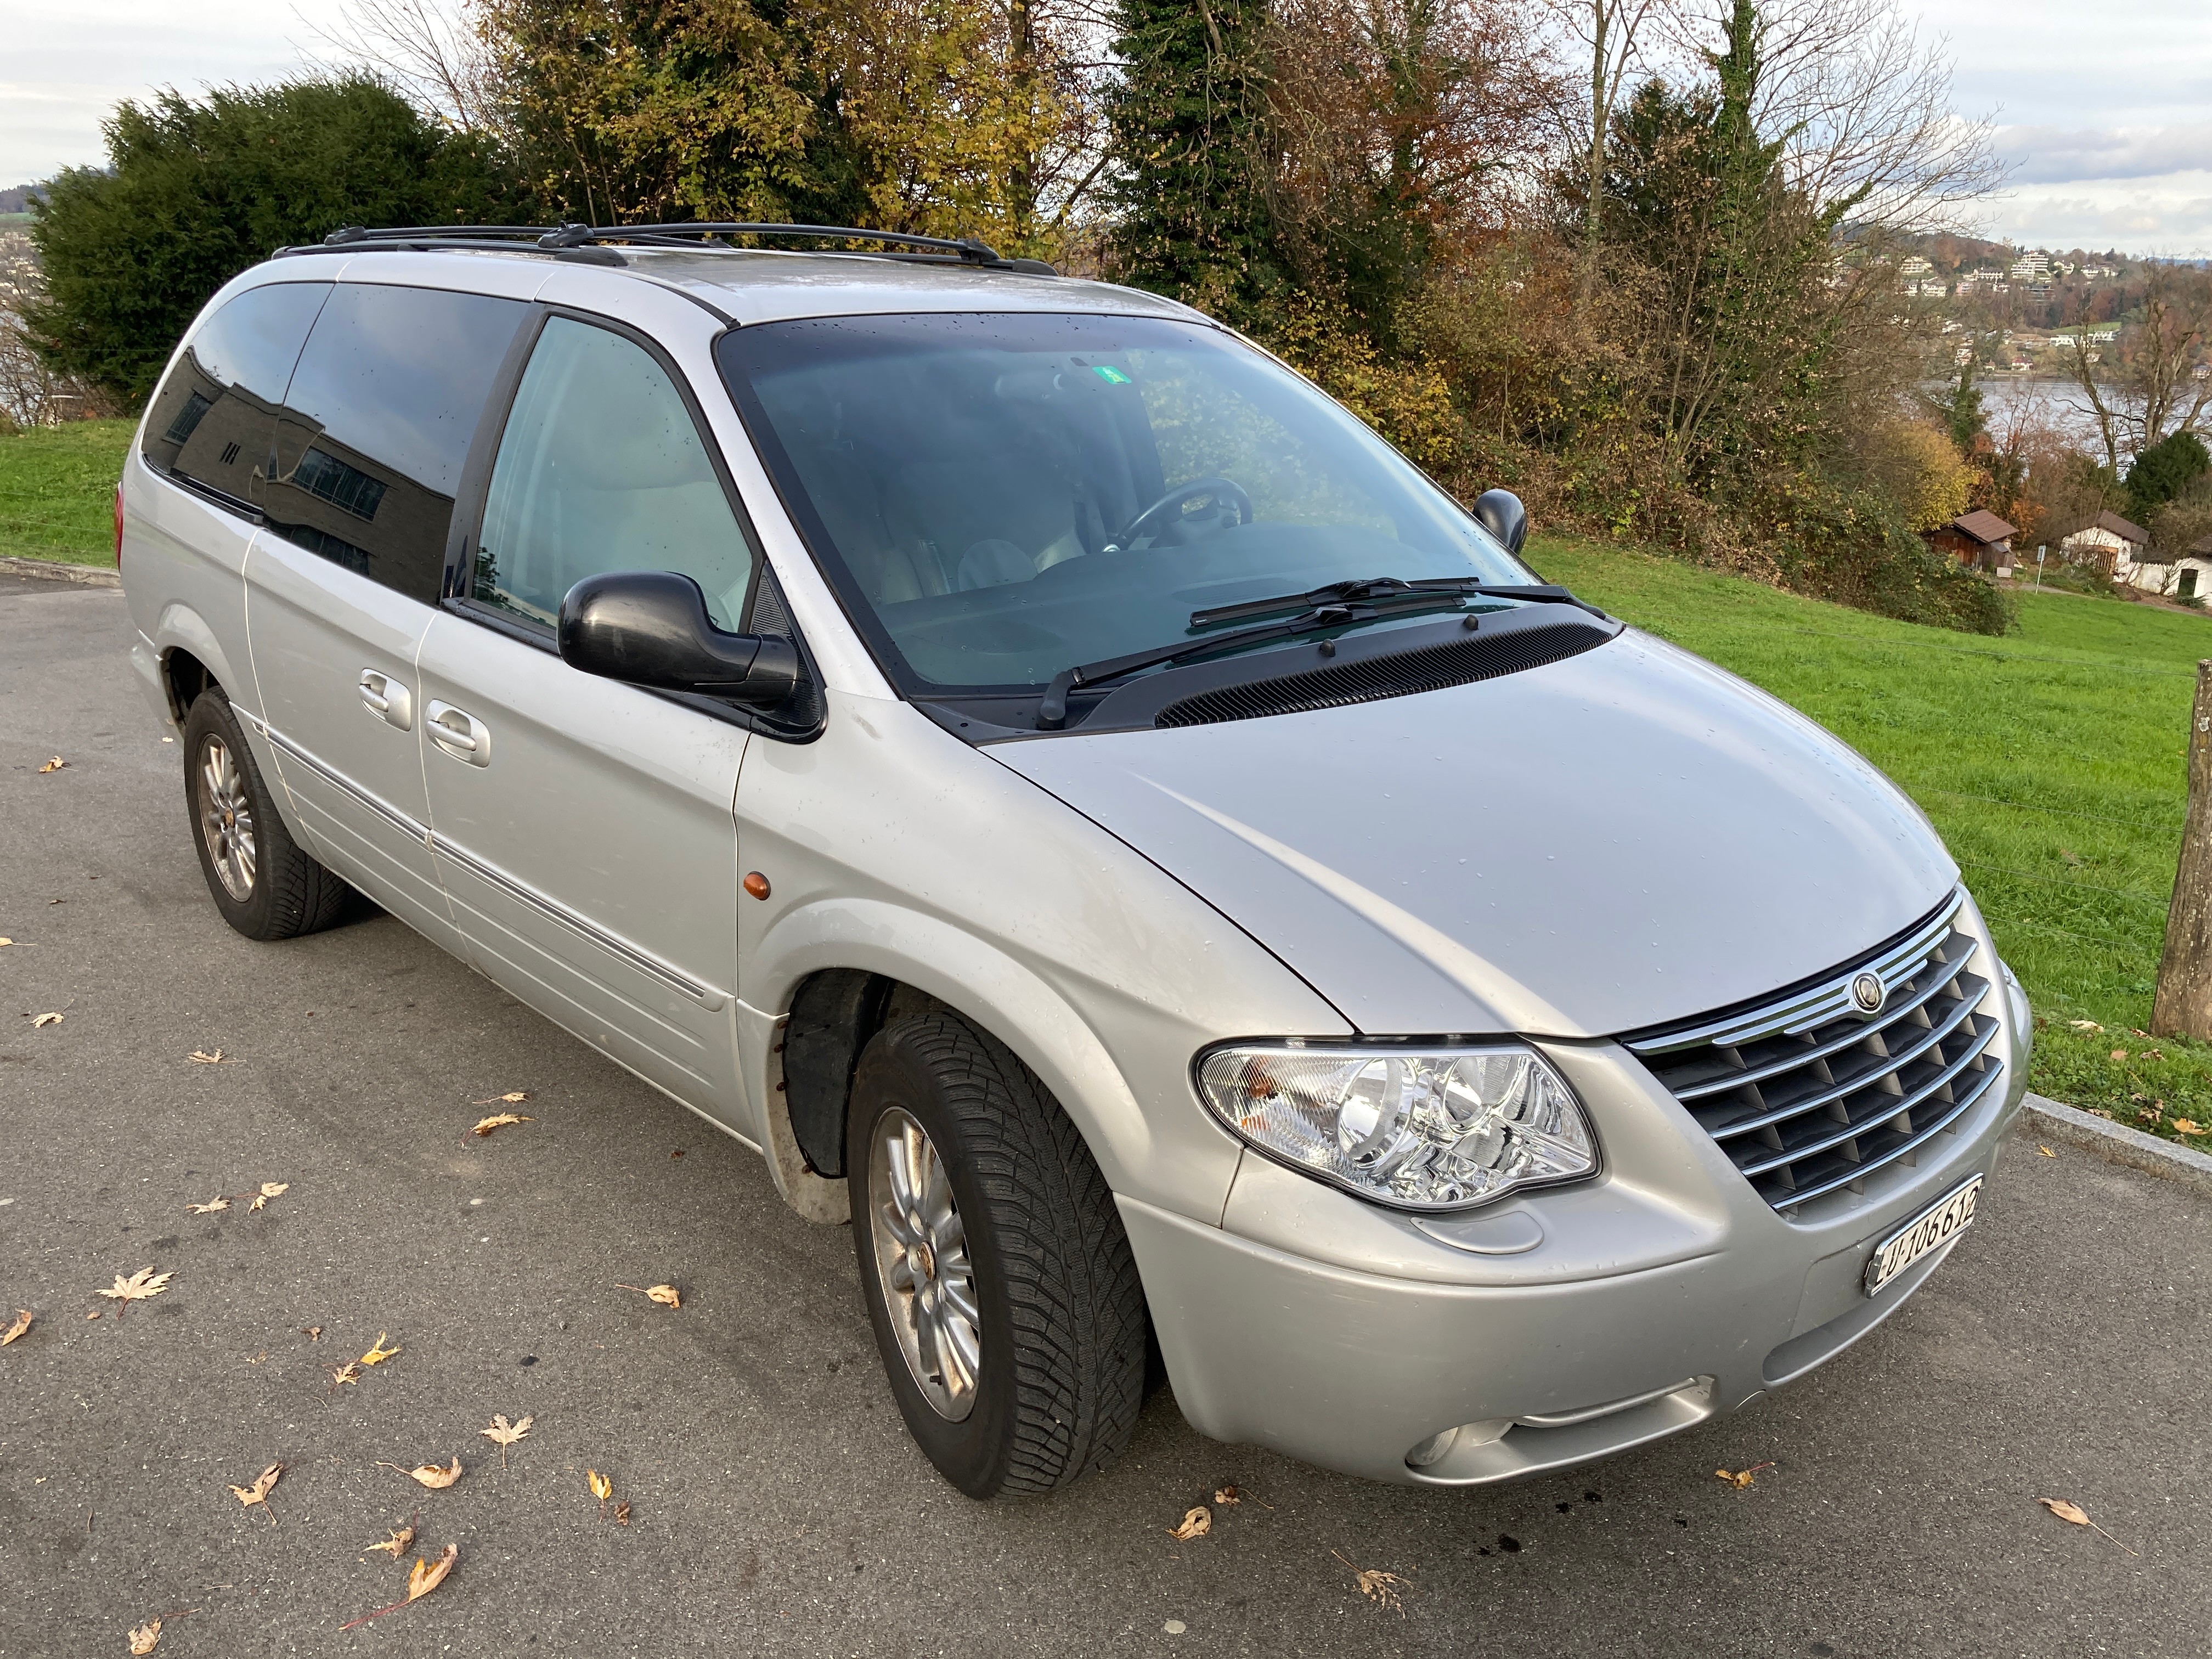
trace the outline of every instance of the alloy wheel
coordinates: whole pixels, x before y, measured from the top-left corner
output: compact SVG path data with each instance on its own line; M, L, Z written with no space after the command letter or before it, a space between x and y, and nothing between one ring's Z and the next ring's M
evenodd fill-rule
M231 898L242 903L252 896L256 876L256 842L251 801L242 769L227 744L219 737L209 736L203 743L199 757L199 823L203 839L218 878Z
M931 1407L950 1422L963 1421L974 1408L981 1365L981 1323L965 1235L942 1159L926 1130L907 1111L893 1107L884 1112L872 1135L868 1180L870 1222L877 1273L890 1318L911 1376Z

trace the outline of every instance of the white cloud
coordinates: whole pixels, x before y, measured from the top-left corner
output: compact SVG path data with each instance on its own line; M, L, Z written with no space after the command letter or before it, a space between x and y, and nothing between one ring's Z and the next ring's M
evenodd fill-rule
M2021 185L2092 179L2137 179L2212 169L2212 122L2145 129L2068 130L2056 127L2021 125L2000 127L1995 135L1998 150L2012 166L2011 179Z
M2147 178L2072 180L2025 185L1992 204L1984 220L1986 234L2018 243L2060 249L2076 247L2187 258L2212 258L2212 170L2197 169Z

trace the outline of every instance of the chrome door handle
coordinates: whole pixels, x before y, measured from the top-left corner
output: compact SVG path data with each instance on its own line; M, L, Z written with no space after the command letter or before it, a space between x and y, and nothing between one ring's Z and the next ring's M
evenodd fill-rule
M455 757L471 764L481 767L489 765L490 742L488 728L466 712L434 698L428 704L426 730L434 743Z
M381 672L365 668L360 677L359 688L362 704L376 717L402 731L411 728L411 696L407 687Z

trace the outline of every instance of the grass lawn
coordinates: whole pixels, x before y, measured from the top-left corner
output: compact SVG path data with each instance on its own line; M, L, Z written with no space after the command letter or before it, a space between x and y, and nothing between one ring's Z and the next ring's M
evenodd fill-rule
M112 495L135 422L127 419L70 422L0 436L0 554L77 563L106 564L113 559Z
M2020 631L1992 640L1893 622L1600 544L1539 538L1528 550L1539 570L1640 626L1712 659L1809 714L1852 744L1913 795L1942 833L2039 1015L2033 1083L2039 1092L2172 1138L2174 1120L2212 1126L2212 1045L2145 1041L2185 807L2186 731L2197 659L2212 656L2212 617L2060 595L2021 597Z

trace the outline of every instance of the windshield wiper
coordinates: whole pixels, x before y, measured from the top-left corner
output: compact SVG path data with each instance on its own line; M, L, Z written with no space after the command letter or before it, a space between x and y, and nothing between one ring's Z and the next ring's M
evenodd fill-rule
M1190 627L1201 628L1291 608L1374 600L1409 594L1443 594L1518 599L1538 603L1570 604L1601 617L1607 614L1557 585L1491 585L1474 578L1444 578L1409 580L1386 576L1340 581L1299 592L1194 611L1188 621Z
M1421 588L1401 583L1396 590L1383 592L1364 603L1320 603L1293 617L1196 641L1187 641L1060 671L1049 684L1040 702L1037 718L1040 728L1056 731L1065 724L1069 692L1156 666L1333 627L1352 625L1430 609L1456 608L1463 592L1459 586ZM1268 608L1284 608L1280 601Z

